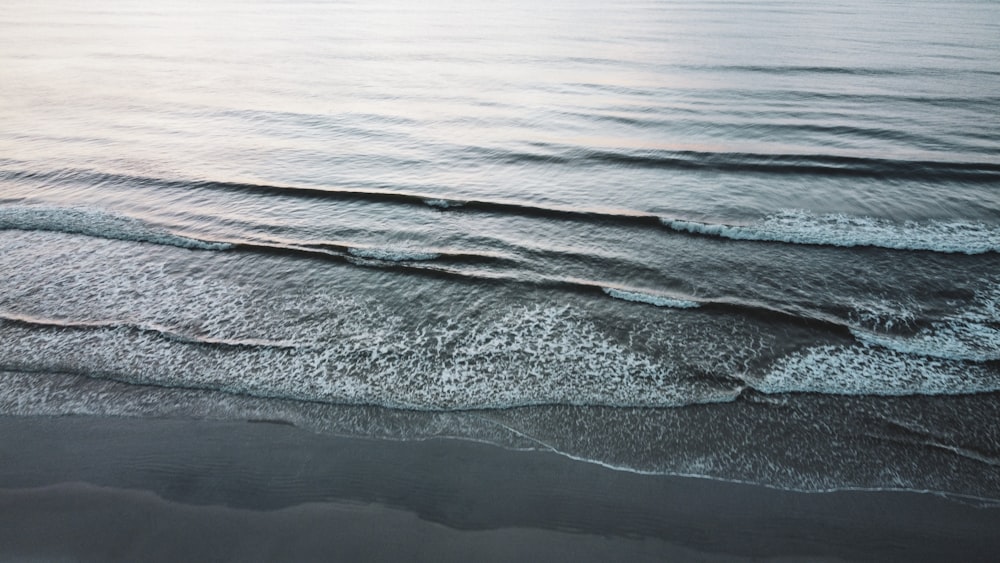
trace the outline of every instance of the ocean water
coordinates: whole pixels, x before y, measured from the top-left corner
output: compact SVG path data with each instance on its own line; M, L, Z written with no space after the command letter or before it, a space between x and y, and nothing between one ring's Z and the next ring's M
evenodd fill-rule
M1000 4L993 2L627 1L467 2L203 0L70 2L14 0L0 14L0 413L264 418L329 432L407 440L444 436L487 441L511 448L545 448L624 470L705 476L803 490L858 488L927 490L986 501L1000 495L1000 120Z

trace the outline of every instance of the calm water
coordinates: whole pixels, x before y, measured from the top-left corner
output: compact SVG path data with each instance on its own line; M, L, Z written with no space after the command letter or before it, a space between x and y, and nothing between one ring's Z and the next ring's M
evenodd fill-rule
M0 411L11 414L68 413L274 418L330 432L409 438L447 435L557 451L626 469L711 476L799 489L908 488L1000 499L1000 436L994 422L1000 399L1000 8L996 2L392 2L199 2L7 2L0 20Z

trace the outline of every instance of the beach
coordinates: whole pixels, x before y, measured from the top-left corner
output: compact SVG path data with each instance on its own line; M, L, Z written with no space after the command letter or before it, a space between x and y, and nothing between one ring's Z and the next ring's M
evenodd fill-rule
M991 561L999 545L1000 510L922 493L857 491L802 493L701 478L638 474L575 460L551 452L507 450L486 444L450 439L409 442L324 436L277 423L94 417L4 417L0 419L4 463L0 473L0 539L4 560L173 561L184 559L228 561L281 560L314 561L342 560L507 561L542 558L583 560L784 561L946 561L958 554L966 561Z

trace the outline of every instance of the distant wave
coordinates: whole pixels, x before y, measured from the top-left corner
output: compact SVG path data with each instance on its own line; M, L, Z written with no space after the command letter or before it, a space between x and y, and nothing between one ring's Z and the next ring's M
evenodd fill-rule
M985 162L960 162L917 160L901 160L822 154L782 154L723 152L650 150L622 151L584 149L556 146L541 146L539 152L498 151L493 149L476 149L482 157L507 163L534 162L575 165L602 164L649 168L686 169L746 173L873 177L883 179L909 179L972 182L1000 182L1000 164Z
M942 67L896 67L890 68L790 65L681 65L681 68L689 70L701 70L713 72L746 72L783 75L790 74L839 74L857 76L925 76L929 74L939 74L943 72L959 74L965 73L995 76L999 74L997 71L984 69L961 69Z
M816 214L802 210L783 210L754 223L743 226L705 223L675 219L663 218L662 224L672 230L735 240L764 241L844 247L868 246L902 250L922 250L949 253L979 254L1000 251L1000 229L981 223L958 221L953 222L933 221L924 223L908 222L900 224L877 218L852 216L837 214Z
M229 243L210 242L177 235L158 227L133 218L96 209L67 208L32 206L8 206L0 208L0 229L55 231L104 238L167 245L190 249L211 250L224 250L232 247Z

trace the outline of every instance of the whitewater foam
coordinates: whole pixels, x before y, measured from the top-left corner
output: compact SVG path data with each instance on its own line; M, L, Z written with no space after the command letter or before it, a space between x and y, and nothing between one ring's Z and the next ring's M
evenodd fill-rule
M682 308L696 308L701 305L694 301L673 298L641 292L637 292L605 287L601 290L608 295L614 298L632 302L644 303L654 305L659 307Z
M48 207L37 206L0 206L0 229L54 231L96 237L174 246L183 248L207 250L223 250L233 247L230 244L204 241L173 234L166 230L149 224L137 219L98 209Z
M262 257L251 260L238 253L212 253L213 269L180 267L177 249L134 245L61 233L10 231L3 234L4 252L0 254L0 307L20 315L94 325L113 318L116 323L79 329L57 326L4 326L0 333L0 368L24 371L74 372L133 383L217 390L257 396L426 409L475 409L546 403L627 406L669 406L733 400L749 385L767 392L808 391L857 394L968 393L998 388L996 366L930 358L862 345L808 349L785 356L784 331L738 315L665 315L651 307L622 307L623 316L608 322L604 305L591 310L589 297L566 304L545 291L519 293L516 302L489 289L472 296L469 288L433 278L421 279L422 290L456 306L433 316L403 304L410 290L387 286L377 299L356 289L367 273L335 264L320 264L314 274L325 281L288 288L259 284L260 273L285 264L281 258ZM664 296L604 287L604 293L616 299L684 307ZM984 298L981 325L995 317L994 302ZM764 364L778 354L769 374L759 375Z
M513 307L473 326L462 323L404 329L402 320L372 304L340 299L326 303L336 311L335 325L319 327L312 346L297 348L222 347L172 340L158 334L117 327L83 331L10 325L0 332L0 367L10 370L78 373L136 384L215 390L254 396L421 409L493 408L537 404L573 404L635 406L668 406L733 400L742 389L732 384L692 381L686 376L690 369L616 342L596 326L561 307Z
M638 311L630 321L635 329L624 339L617 326L607 326L580 306L562 306L523 294L521 306L484 291L476 307L457 309L445 317L432 317L395 304L394 298L372 299L357 291L357 272L332 264L323 284L307 284L292 292L258 284L256 274L239 283L239 267L267 272L269 257L250 262L238 253L213 253L214 269L178 269L173 248L149 249L105 239L86 240L86 253L79 252L79 238L66 234L10 231L4 235L4 252L0 254L0 307L23 316L92 325L87 328L6 324L0 332L0 366L21 371L71 372L135 383L218 390L251 395L340 403L362 403L425 409L509 407L520 404L556 403L664 406L730 400L742 390L737 381L691 378L692 373L732 373L743 369L765 346L749 326L707 318L662 320L654 311ZM33 260L34 268L13 267ZM241 346L218 346L214 342L231 342ZM440 281L445 292L453 285ZM196 339L171 337L192 334ZM705 353L690 354L694 346Z
M457 207L461 207L464 205L462 202L449 200L445 199L426 199L422 201L424 201L425 205L433 208L442 209L447 209Z
M1000 286L992 285L986 290L978 292L974 304L953 315L948 316L910 335L898 335L857 328L851 328L852 334L860 341L870 345L876 345L899 352L952 360L983 362L1000 360Z
M666 218L659 219L663 225L675 231L739 240L783 242L787 243L847 247L868 246L902 250L923 250L947 253L981 254L1000 251L1000 229L983 223L960 221L947 222L941 221L895 223L885 219L837 214L816 214L803 210L782 210L759 221L744 226L706 223Z
M1000 390L1000 373L978 364L912 355L868 345L861 344L847 346L827 345L811 347L779 358L759 380L755 378L750 384L756 390L770 394L800 392L849 395L953 395L996 391Z
M268 308L246 305L251 301L261 301L251 289L221 277L173 272L171 266L174 249L169 247L157 248L158 254L152 254L149 248L104 238L83 239L86 244L82 246L80 236L63 233L7 231L3 233L3 250L0 254L0 303L3 309L34 319L52 319L93 324L112 319L131 326L159 327L169 332L222 341L253 342L299 342L296 324L268 323ZM220 267L239 256L228 253L213 254ZM31 263L31 269L16 266Z

